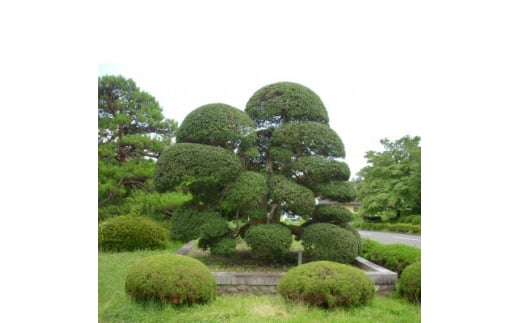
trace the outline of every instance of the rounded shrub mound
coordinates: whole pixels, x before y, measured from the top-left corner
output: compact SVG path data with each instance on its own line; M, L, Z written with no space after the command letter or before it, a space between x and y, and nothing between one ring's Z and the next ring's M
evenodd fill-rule
M412 264L406 267L403 271L397 285L397 290L400 295L405 296L409 300L415 303L421 303L421 261Z
M168 303L177 305L209 302L216 298L216 281L209 268L199 261L193 258L181 255L173 254L161 254L147 257L143 259L131 267L127 275L125 285L125 291L134 299L141 302L152 301L157 301L163 303Z
M167 229L157 222L146 217L134 216L127 216L119 216L106 220L99 224L98 231L98 249L106 251L128 251L144 249L165 249L169 238L169 234Z
M303 302L315 306L328 308L356 306L365 304L372 299L375 293L375 286L373 281L360 269L349 265L326 261L317 261L304 264L293 268L283 275L277 286L277 291L286 299L292 301Z
M279 260L283 259L286 254L287 254L292 243L292 235L290 229L280 224L262 224L250 228L245 234L244 239L248 245L252 248L253 252L261 256L271 256Z
M314 260L327 260L342 263L352 263L359 254L360 250L360 246L362 243L361 238L349 230L329 223L316 223L305 227L304 231L301 238L305 252Z
M243 145L247 146L252 144L256 138L255 125L254 121L243 111L229 105L221 103L212 103L200 107L194 110L187 115L178 129L176 143L196 143L208 145L219 146L233 151Z
M267 85L256 91L246 104L245 112L258 124L268 123L270 122L275 123L279 122L280 117L287 119L286 121L315 121L323 123L328 123L329 119L326 109L319 96L310 89L300 84L291 82L279 82Z

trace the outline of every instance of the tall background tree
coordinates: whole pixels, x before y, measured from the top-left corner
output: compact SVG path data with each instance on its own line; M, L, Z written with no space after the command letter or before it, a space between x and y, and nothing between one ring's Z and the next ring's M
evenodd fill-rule
M362 179L359 183L359 189L357 198L361 203L361 212L365 215L386 215L397 216L408 214L421 214L421 157L420 136L405 136L393 142L386 138L379 141L383 146L383 151L379 152L373 151L368 151L365 156L368 166L364 167L358 174Z
M254 93L246 105L245 111L220 103L209 104L198 108L190 113L181 124L178 131L177 144L167 148L159 158L154 177L156 188L162 192L184 190L192 194L194 198L191 203L172 217L172 227L187 227L186 222L195 223L192 209L198 209L214 221L214 211L224 219L237 221L234 236L245 236L250 228L264 224L280 224L282 213L295 214L309 220L301 227L287 226L299 239L304 227L320 222L328 222L346 228L351 215L347 209L330 207L316 207L316 197L351 202L355 197L355 193L349 182L350 171L343 159L345 155L344 145L335 131L329 127L327 112L320 98L308 88L296 83L282 82L265 86ZM233 235L219 223L212 232L202 220L198 223L204 244L212 248L225 239L227 246Z
M163 117L162 108L153 96L139 88L132 79L127 79L122 76L108 76L98 77L98 219L131 212L133 208L138 208L138 212L153 212L162 207L167 208L164 196L151 196L154 190L152 179L155 162L163 148L171 144L177 128L177 122Z

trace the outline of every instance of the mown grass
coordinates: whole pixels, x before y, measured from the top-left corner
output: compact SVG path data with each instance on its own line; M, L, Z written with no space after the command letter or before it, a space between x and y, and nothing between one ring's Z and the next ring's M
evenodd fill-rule
M182 243L170 243L167 250L149 251L141 251L114 253L98 252L98 322L347 322L385 322L393 323L420 322L421 310L419 305L415 305L393 295L387 297L377 296L366 306L348 309L327 310L323 309L311 308L303 304L295 304L287 303L278 295L251 295L217 296L216 301L205 305L195 305L187 307L162 306L158 304L143 305L134 302L125 294L124 287L127 272L131 265L142 258L152 255L166 253L171 253L181 247Z

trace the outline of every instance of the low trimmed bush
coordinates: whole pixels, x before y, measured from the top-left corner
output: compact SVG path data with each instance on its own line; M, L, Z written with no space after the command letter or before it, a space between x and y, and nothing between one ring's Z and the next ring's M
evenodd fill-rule
M206 265L199 261L193 258L181 255L173 254L161 254L147 257L135 264L130 268L126 278L125 287L125 292L138 302L156 301L178 305L209 302L216 299L216 280Z
M360 269L349 265L326 261L317 261L304 264L293 268L283 275L277 286L277 290L286 300L306 303L315 306L329 308L355 306L365 304L372 299L375 293L375 286L373 281Z
M128 251L148 249L165 249L169 238L168 230L163 227L160 223L145 217L135 216L118 216L101 222L98 227L98 249L105 251Z
M317 223L306 226L301 237L305 252L314 260L327 260L346 264L347 263L352 263L359 254L359 250L361 242L359 235L356 235L351 231L329 223Z
M401 295L405 297L409 300L414 303L421 303L421 262L419 261L408 266L404 269L398 282L397 288L397 292Z
M282 260L289 251L292 241L292 235L290 230L286 226L279 224L262 224L251 227L247 230L244 236L245 242L251 247L253 252L260 256L272 257L278 260Z

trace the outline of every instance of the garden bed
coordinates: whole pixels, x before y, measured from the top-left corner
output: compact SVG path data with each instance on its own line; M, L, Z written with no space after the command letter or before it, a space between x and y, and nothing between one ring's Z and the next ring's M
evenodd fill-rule
M286 271L297 265L297 252L293 252L291 257L284 263L279 263L265 262L260 259L252 257L251 253L246 250L239 250L234 257L228 258L209 256L209 252L199 249L194 241L191 241L178 250L176 254L182 254L196 258L207 264L216 279L218 292L220 294L272 294L276 293L276 286L279 280ZM371 262L358 256L353 264L361 269L374 281L376 288L376 292L380 295L386 295L395 290L395 284L397 280L397 274L385 268ZM307 260L303 257L304 262Z

